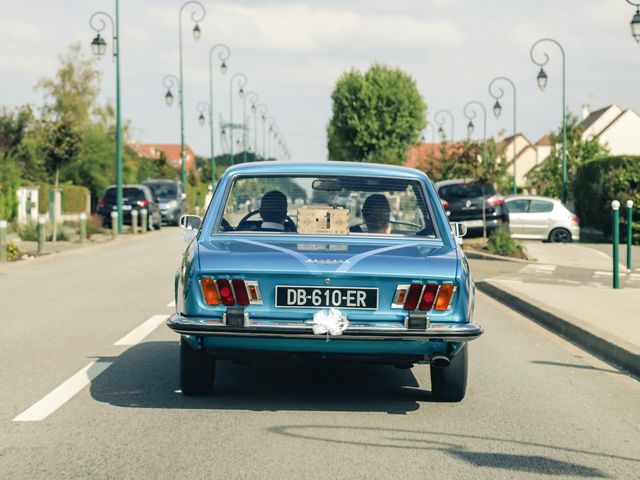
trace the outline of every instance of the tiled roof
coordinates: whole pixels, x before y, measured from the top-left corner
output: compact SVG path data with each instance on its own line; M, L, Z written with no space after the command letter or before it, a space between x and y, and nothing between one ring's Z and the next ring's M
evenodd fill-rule
M551 136L548 134L542 137L536 142L536 146L551 146Z
M608 105L608 106L592 112L583 120L580 124L585 130L595 123L605 112L614 105Z
M181 148L180 144L148 144L132 143L128 145L142 157L151 158L157 158L160 156L160 152L163 152L169 161L179 161L181 158ZM195 154L191 148L185 143L185 159L195 159Z
M421 143L414 146L409 150L407 159L405 166L422 170L426 170L438 164L442 154L442 150L444 146L445 152L450 152L457 148L461 148L462 144L458 143L445 143L444 145L440 143Z

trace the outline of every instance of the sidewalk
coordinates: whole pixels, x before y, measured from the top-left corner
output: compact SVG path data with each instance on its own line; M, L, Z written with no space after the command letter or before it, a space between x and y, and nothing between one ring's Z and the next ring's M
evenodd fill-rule
M470 260L478 289L608 362L616 365L640 378L640 269L634 268L630 274L621 269L620 289L612 289L611 259L603 252L578 245L533 244L527 246L529 252L546 263L533 262L526 264L510 263L509 267L498 261Z

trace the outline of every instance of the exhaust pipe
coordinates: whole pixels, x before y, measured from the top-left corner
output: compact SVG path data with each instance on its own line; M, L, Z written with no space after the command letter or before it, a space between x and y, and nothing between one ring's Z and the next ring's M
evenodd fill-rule
M435 367L442 368L449 366L451 362L449 358L446 357L441 355L438 355L431 358L431 365Z

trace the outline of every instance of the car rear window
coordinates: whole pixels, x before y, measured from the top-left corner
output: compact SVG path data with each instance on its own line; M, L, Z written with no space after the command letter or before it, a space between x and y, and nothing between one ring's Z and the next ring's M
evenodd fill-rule
M421 183L416 180L397 178L382 178L359 176L252 176L244 176L235 179L225 202L223 217L216 231L221 232L235 231L285 233L303 235L363 235L416 236L436 238L437 234L432 218L432 208L425 196Z
M177 195L177 189L176 184L172 183L145 183L153 192L155 196L160 197L164 197L175 198Z
M136 188L125 187L123 190L123 200L129 200L136 201L145 199L145 195L143 190ZM116 203L116 188L110 188L106 190L104 197L106 202L112 203Z
M472 182L468 183L460 183L441 186L438 191L440 197L447 200L460 199L475 198L483 196L491 196L496 195L495 189L490 185L477 182Z

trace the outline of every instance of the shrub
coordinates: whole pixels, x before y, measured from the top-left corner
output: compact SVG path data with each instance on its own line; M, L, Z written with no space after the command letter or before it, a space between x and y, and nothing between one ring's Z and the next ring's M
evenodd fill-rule
M78 213L85 212L86 210L90 193L88 189L82 186L70 185L61 185L62 195L62 213Z
M610 235L612 227L611 201L615 199L621 201L621 222L626 223L626 200L634 200L634 225L640 221L640 214L638 208L640 204L640 157L624 156L616 157L608 157L587 162L579 167L573 184L576 202L577 213L581 220L581 225L602 231L606 235Z
M38 241L38 224L35 222L28 222L24 224L15 224L14 227L15 231L23 241ZM58 230L57 235L57 241L66 241L70 240L70 236L63 226L63 227ZM46 241L52 241L52 227L50 223L45 223L45 237Z
M491 253L504 256L511 256L523 253L522 246L516 241L512 239L510 234L507 229L499 228L490 234L488 241L487 248Z
M14 242L10 242L6 245L7 255L7 260L12 261L18 258L21 254L21 253L17 246Z

